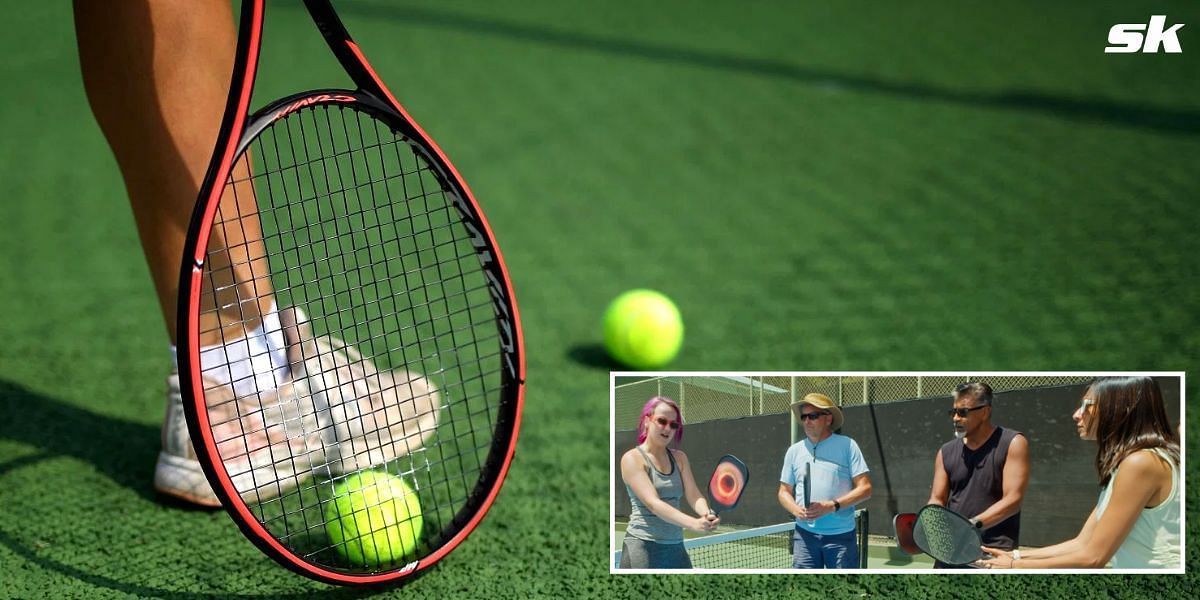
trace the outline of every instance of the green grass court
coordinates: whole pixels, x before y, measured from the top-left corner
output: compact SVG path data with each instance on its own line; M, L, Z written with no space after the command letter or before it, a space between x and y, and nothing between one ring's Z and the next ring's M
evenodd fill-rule
M1200 355L1200 11L1195 3L1138 1L957 3L803 2L522 2L349 0L338 3L350 30L402 103L453 159L486 210L514 279L527 344L528 383L520 443L507 482L487 519L467 542L429 574L398 590L334 590L333 596L403 597L1030 598L1180 597L1197 586L1197 494L1188 494L1187 576L714 576L670 577L609 575L609 369L599 347L602 308L621 291L635 287L657 288L678 302L687 326L684 350L673 367L684 370L1194 370ZM225 515L166 505L151 486L169 362L161 319L116 164L88 110L79 75L69 3L24 3L0 22L0 132L0 564L0 598L65 597L288 598L332 590L283 570L248 543ZM259 101L309 86L346 85L299 3L270 3ZM1179 24L1183 54L1104 54L1108 29L1117 23L1144 22L1155 13Z

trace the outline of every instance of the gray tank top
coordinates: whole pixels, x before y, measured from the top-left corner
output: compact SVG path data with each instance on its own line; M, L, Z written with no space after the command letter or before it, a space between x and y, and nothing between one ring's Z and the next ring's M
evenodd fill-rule
M626 488L632 506L626 535L642 540L660 543L683 543L683 528L660 518L641 502L627 483ZM639 446L638 449L645 461L647 473L660 499L678 509L683 495L683 482L673 455L668 448L668 455L672 470L665 474L659 472L645 452Z

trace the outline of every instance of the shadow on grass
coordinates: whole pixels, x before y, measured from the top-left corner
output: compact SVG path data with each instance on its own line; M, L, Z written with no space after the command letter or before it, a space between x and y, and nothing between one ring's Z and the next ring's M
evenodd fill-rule
M89 411L37 393L11 382L0 380L0 413L7 417L0 420L0 439L11 440L40 450L36 455L23 457L0 465L0 474L24 466L23 461L61 456L67 456L89 463L114 482L133 491L146 500L159 500L153 487L151 467L155 464L160 442L160 428L118 419Z
M114 482L135 492L144 500L194 510L191 505L173 503L155 492L152 483L152 470L159 448L159 428L126 421L96 413L35 392L8 381L0 380L0 413L6 416L0 420L0 439L14 441L35 449L32 454L24 455L0 463L0 477L19 469L33 467L46 460L65 456L88 463ZM192 599L225 598L232 597L228 592L220 593L183 592L130 583L93 573L43 556L6 530L4 522L0 520L0 545L32 564L84 583L141 597L166 597ZM380 588L335 588L320 593L334 598L358 598L378 593ZM242 598L295 598L312 596L320 590L287 594L272 593L233 595ZM129 571L141 571L145 567L129 563ZM395 590L397 585L384 589Z
M847 74L799 65L787 60L730 55L704 49L673 46L616 37L564 31L538 26L401 5L359 2L338 7L339 12L366 18L532 42L548 46L613 55L784 79L806 85L975 107L1009 110L1151 130L1167 134L1192 136L1200 134L1200 111L1178 108L1145 106L1109 100L1071 97L1014 89L991 92L962 91Z
M604 348L602 344L584 344L571 347L566 355L568 359L578 364L588 367L600 369L607 371L618 371L625 370L625 367L612 360Z

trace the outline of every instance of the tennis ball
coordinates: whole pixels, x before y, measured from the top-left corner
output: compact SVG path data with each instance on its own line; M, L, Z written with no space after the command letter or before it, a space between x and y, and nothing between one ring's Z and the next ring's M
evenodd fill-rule
M604 339L606 348L613 359L630 367L641 370L649 370L661 367L673 360L681 348L684 330L681 315L675 304L663 294L648 289L634 289L621 294L608 306L604 316Z
M334 500L325 507L325 525L327 534L338 553L352 565L367 567L386 565L400 560L414 551L421 534L423 522L416 493L403 479L380 471L364 471L351 475L334 486Z

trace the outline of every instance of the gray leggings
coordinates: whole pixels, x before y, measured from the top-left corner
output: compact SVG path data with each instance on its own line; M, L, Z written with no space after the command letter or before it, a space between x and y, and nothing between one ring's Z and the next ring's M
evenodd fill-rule
M619 569L691 569L692 565L683 543L656 543L626 536L623 542Z

